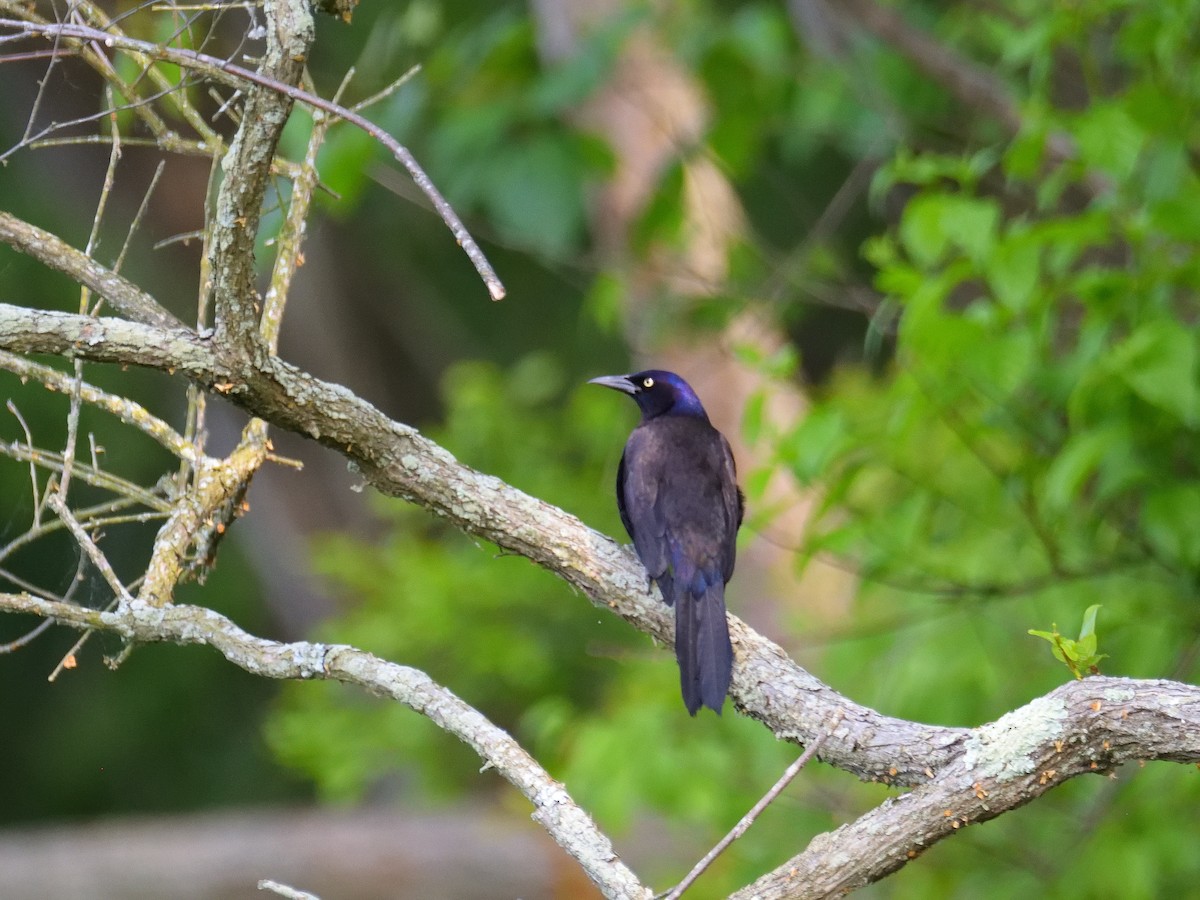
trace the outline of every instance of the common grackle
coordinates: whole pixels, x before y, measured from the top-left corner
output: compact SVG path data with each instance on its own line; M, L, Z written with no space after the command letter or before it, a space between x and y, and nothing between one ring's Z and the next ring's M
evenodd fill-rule
M736 482L735 464L727 439L711 425L698 396L682 378L668 371L650 370L628 375L598 377L589 381L630 395L639 406L643 418L628 439L617 473L617 499L620 516L650 577L657 583L667 604L675 607L675 646L684 703L692 716L704 705L720 714L731 681L732 652L725 612L724 589L734 570L737 531L742 521L744 498Z

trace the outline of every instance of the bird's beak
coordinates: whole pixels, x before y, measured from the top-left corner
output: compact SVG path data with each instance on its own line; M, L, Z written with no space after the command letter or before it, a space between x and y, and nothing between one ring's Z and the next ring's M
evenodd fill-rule
M590 384L595 384L607 387L630 395L635 394L637 390L636 386L632 383L627 375L616 375L614 376L603 376L591 379L587 382Z

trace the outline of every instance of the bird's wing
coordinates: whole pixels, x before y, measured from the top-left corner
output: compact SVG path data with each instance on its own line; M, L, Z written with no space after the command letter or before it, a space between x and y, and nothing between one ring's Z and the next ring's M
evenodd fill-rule
M718 433L720 450L723 458L721 464L721 490L726 528L726 541L722 563L723 575L727 582L732 576L736 555L736 539L737 531L743 521L745 504L744 495L737 483L736 466L730 445L725 437Z
M649 433L638 427L628 440L618 471L618 506L622 521L633 540L636 551L651 577L657 580L666 595L667 589L662 580L669 566L668 524L664 516L662 500L662 460L655 442L647 439Z
M625 495L626 473L626 453L623 451L618 467L616 485L616 495L619 515L623 525L632 539L634 535L634 527L629 515L626 504Z

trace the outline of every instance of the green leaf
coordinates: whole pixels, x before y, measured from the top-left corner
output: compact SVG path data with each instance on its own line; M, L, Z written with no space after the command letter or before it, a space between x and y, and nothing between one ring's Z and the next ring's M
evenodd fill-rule
M1098 663L1107 656L1096 652L1098 639L1095 629L1096 616L1100 608L1100 604L1094 604L1085 611L1080 637L1076 640L1068 638L1059 633L1055 623L1050 632L1030 629L1027 633L1047 641L1055 658L1066 665L1076 679L1081 679L1087 674L1098 673Z
M742 429L746 441L751 444L757 443L762 436L764 422L766 393L763 389L752 394L745 405L743 410Z
M957 194L930 194L920 194L911 200L905 209L899 232L901 241L911 256L918 264L929 267L939 263L950 247L959 247L971 260L980 261L986 257L995 243L999 221L999 208L994 200Z
M1094 637L1095 633L1095 624L1098 613L1101 608L1101 604L1094 604L1086 608L1080 634L1081 638Z
M1152 492L1147 498L1142 511L1141 521L1145 535L1157 551L1178 567L1194 571L1200 567L1200 483L1193 482L1183 484L1175 483Z
M905 208L899 231L900 242L915 262L924 267L932 266L940 260L948 247L949 239L943 224L944 197L933 195L918 195L911 200Z
M998 203L990 198L979 198L955 195L949 198L944 213L944 226L951 240L963 249L972 260L979 262L989 255L995 242L1000 215Z
M1169 319L1156 319L1139 328L1113 353L1112 362L1118 374L1138 395L1151 404L1175 416L1190 427L1200 424L1200 390L1197 383L1197 332Z
M1113 460L1124 463L1130 462L1128 454L1132 452L1124 425L1114 425L1083 431L1072 435L1050 464L1042 485L1041 498L1047 510L1063 512L1080 503L1085 486L1099 471L1106 462Z
M1105 104L1097 104L1080 115L1075 125L1074 134L1085 164L1105 172L1122 181L1129 179L1132 175L1145 142L1146 136L1142 129L1123 107L1114 102Z
M780 445L780 455L802 484L810 484L820 479L845 445L847 440L845 417L837 407L821 406L809 410L801 423Z
M584 209L582 175L577 156L567 142L547 134L502 149L489 164L487 184L482 187L483 202L499 227L512 238L552 258L563 257L580 239L584 223Z
M985 273L989 287L1000 302L1014 312L1024 311L1028 306L1039 281L1041 249L1040 243L1025 234L1008 236L998 244L987 262Z

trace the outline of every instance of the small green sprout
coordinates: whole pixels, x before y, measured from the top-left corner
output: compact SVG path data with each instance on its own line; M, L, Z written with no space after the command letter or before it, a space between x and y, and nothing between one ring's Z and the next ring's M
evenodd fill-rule
M1067 638L1059 633L1056 624L1052 624L1052 631L1029 630L1029 634L1042 638L1049 642L1054 656L1066 665L1076 679L1082 679L1085 674L1099 674L1098 663L1108 655L1097 653L1097 636L1095 630L1095 620L1101 605L1095 603L1086 610L1078 639Z

